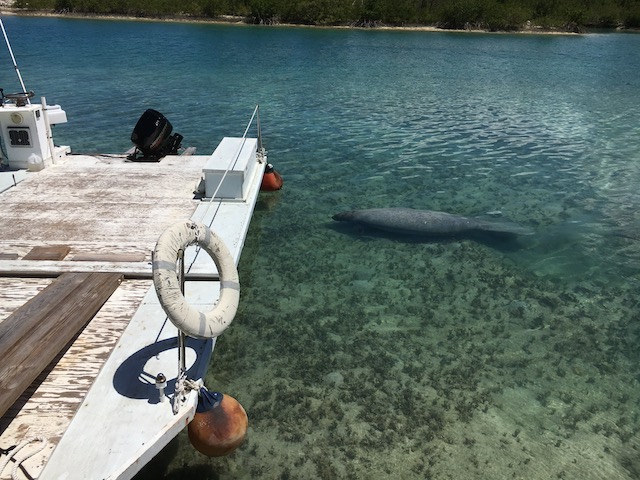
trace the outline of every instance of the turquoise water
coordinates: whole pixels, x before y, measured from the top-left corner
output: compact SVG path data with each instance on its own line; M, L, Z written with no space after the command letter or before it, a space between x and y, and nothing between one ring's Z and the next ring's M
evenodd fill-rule
M7 17L4 21L27 88L64 107L70 123L56 127L56 140L82 152L122 152L129 148L132 127L145 108L161 110L199 153L211 151L223 135L241 135L255 104L260 104L264 139L272 162L285 178L284 191L261 195L240 265L242 297L237 320L218 342L207 385L237 397L247 410L250 426L247 442L232 456L211 460L194 452L182 434L138 478L205 478L640 479L640 410L638 269L640 265L640 74L640 36L615 33L578 36L544 36L272 28ZM467 215L493 215L533 229L536 234L508 242L491 239L424 240L377 233L332 222L331 215L345 210L394 206L438 210ZM9 61L0 72L0 83L6 91L19 90Z

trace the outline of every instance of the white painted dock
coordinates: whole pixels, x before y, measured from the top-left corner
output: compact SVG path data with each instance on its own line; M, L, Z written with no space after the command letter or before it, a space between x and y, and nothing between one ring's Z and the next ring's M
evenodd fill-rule
M51 442L44 451L25 461L22 468L35 479L129 479L186 425L194 413L196 399L192 397L191 406L174 415L169 401L160 404L154 380L161 371L168 379L167 393L172 394L178 367L176 329L166 318L151 283L151 253L161 232L172 223L190 218L207 225L223 239L238 264L259 190L264 166L260 154L245 183L242 198L204 201L195 192L211 155L169 156L158 163L135 163L116 156L70 156L39 172L19 174L25 178L0 192L3 215L0 219L0 322L63 272L107 271L124 273L125 280L55 365L51 365L0 421L0 448L6 449L32 436L43 436ZM205 253L189 247L185 264L191 266L185 287L187 301L203 311L214 306L219 291L215 265ZM187 340L189 378L203 378L216 340ZM23 260L34 247L69 246L69 253L61 260ZM10 478L11 463L0 475L1 480Z

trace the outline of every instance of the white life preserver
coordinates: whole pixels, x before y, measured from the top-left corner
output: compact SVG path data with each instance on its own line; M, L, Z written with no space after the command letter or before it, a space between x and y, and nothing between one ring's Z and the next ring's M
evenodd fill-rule
M189 336L205 339L219 336L231 323L237 311L240 289L237 268L229 250L221 239L206 226L192 221L186 221L167 228L161 235L155 247L153 261L153 281L159 301L168 317L175 326ZM194 244L201 246L212 258L218 270L220 279L220 297L213 309L207 312L202 312L188 304L181 290L176 269L178 251Z

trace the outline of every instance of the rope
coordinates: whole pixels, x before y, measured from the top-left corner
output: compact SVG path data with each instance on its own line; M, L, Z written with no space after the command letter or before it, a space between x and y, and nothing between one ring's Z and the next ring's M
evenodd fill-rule
M199 214L192 217L193 220L199 223L205 223L204 220L211 209L215 205L217 210L212 214L211 221L205 224L211 228L223 201L215 198L229 172L230 172L237 163L246 142L249 130L255 118L257 118L258 140L261 145L261 139L259 113L259 105L257 105L254 110L252 115L245 129L242 137L242 141L231 160L227 165L225 170L216 188L207 202L207 207ZM190 272L201 249L200 245L196 245L196 253L191 264L185 267L187 273ZM264 152L260 151L261 159Z
M246 142L247 131L245 131L242 141L233 158L232 162L228 165L221 178L214 192L207 202L208 204L198 217L194 216L194 220L200 223L205 223L210 229L214 222L222 204L222 200L215 198L227 175L237 163ZM263 149L257 150L257 160L259 164L265 163L265 154L267 152ZM196 260L197 256L201 249L201 248L198 244L196 247L196 254L187 269L187 272L190 272ZM211 222L204 222L204 220L211 210L215 204L215 210L211 217ZM246 126L248 130L250 125Z
M198 223L205 223L204 220L214 205L216 210L211 217L211 221L205 224L211 228L222 202L220 199L216 200L216 196L229 172L233 169L239 160L241 152L246 143L249 131L255 120L258 133L258 161L262 164L265 152L262 147L261 130L259 112L259 105L256 106L242 136L242 140L234 155L228 164L216 188L207 202L208 206L198 215L191 218ZM196 245L196 254L193 258L193 261L186 267L186 271L190 272L201 249L200 245Z
M264 151L261 140L261 131L259 115L259 105L257 105L254 110L250 119L244 131L241 142L230 162L228 163L224 172L215 190L209 199L207 207L197 217L191 218L198 223L205 223L204 220L215 203L216 210L219 210L221 204L221 200L215 201L216 196L228 174L237 163L247 140L248 133L255 119L257 121L259 152L259 161L264 158ZM174 414L178 413L182 404L185 400L188 393L192 390L198 390L205 383L201 380L195 381L187 378L186 371L182 368L179 357L178 368L179 372L176 382L174 393L172 409ZM187 266L185 264L185 269L188 273L195 263L195 259L201 250L201 245L196 245L196 254L191 264ZM218 213L215 211L212 216L211 222L207 222L206 224L210 229Z
M225 170L216 188L208 201L209 205L207 207L198 218L194 218L194 220L202 223L209 210L214 203L215 198L227 175L235 166L239 160L240 154L247 140L247 136L250 128L253 123L255 118L257 118L257 124L259 141L261 144L260 132L259 105L257 105L254 110L252 115L244 131L240 145ZM213 222L213 218L212 221L208 226L210 227ZM215 215L213 217L215 220Z
M202 380L198 381L193 380L187 379L185 381L185 386L187 390L199 390L203 386L203 382L201 381Z
M45 449L47 447L48 443L47 439L41 436L35 436L28 438L14 448L2 452L7 454L7 457L0 466L0 475L12 459L14 459L15 463L11 473L11 478L14 480L18 480L18 470L23 462ZM33 442L41 442L41 446L30 453L19 458L15 455L21 450Z
M175 391L174 393L172 409L174 415L177 415L180 409L181 404L184 400L185 396L185 382L187 379L186 372L181 370L179 365L180 371L176 381Z
M178 376L176 383L175 391L173 401L173 413L177 414L189 391L194 390L198 391L205 384L201 379L196 381L187 378L186 371L182 371Z

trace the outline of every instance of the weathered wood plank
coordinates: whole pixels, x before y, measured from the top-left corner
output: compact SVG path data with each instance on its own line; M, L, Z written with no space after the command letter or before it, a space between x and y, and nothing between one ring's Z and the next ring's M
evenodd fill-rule
M66 245L56 245L54 246L36 246L31 249L24 258L26 260L63 260L70 251L70 247Z
M47 449L23 463L26 478L38 478L40 472L85 396L89 388L152 284L147 280L125 281L118 288L64 354L56 356L47 369L41 374L0 419L0 447L7 448L19 444L28 437L41 436L49 440ZM50 283L51 279L24 279L20 286L31 297ZM12 295L6 296L8 285L16 280L0 279L0 319L5 306L4 301L12 299ZM13 311L25 302L15 305L20 299L15 298L9 311ZM10 473L7 467L4 476L0 475L3 480Z
M21 279L0 277L0 323L10 316L14 312L37 294L53 281L53 278L23 278Z
M123 278L122 274L88 273L62 275L0 324L0 349L3 353L3 360L0 366L0 415L4 414L20 395L46 367L53 359L91 319L119 285Z
M143 254L106 253L85 253L83 254L76 254L70 259L73 261L85 261L108 262L143 262L147 256Z

